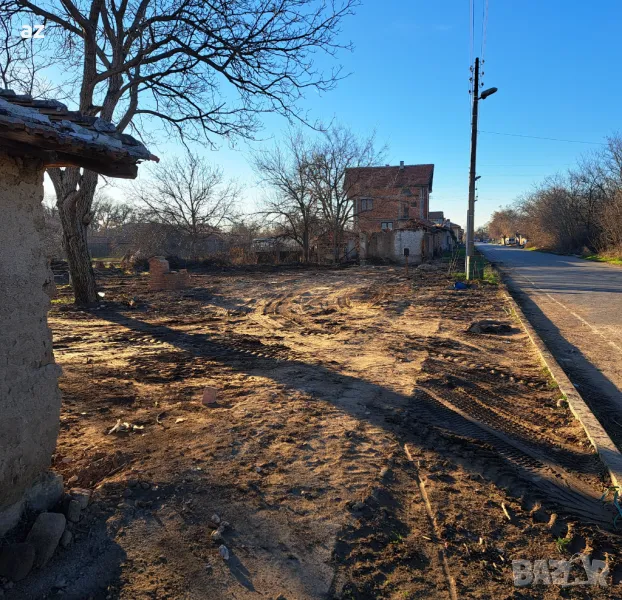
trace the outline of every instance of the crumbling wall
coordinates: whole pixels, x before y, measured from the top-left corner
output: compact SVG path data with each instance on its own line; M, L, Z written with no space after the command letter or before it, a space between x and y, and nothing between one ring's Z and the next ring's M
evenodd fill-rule
M165 258L160 256L156 256L149 259L149 266L150 276L149 287L153 290L173 290L186 288L189 284L189 275L186 269L178 271L170 271L169 264Z
M422 252L422 243L426 235L423 230L403 229L405 230L397 230L392 232L394 237L393 244L394 260L402 263L405 262L404 253L405 248L409 248L409 255L408 260L409 264L417 264L421 263L423 259Z
M387 260L394 260L394 237L392 231L381 231L367 234L367 258Z
M44 477L54 452L59 428L60 394L57 381L61 369L54 363L51 332L47 324L47 313L50 303L49 293L53 287L53 277L46 260L43 237L45 226L42 204L43 194L43 166L37 159L12 158L0 151L0 528L5 528L7 515L19 518L26 493Z
M366 235L367 240L366 247L366 258L388 260L400 263L404 263L404 249L409 248L409 264L418 264L423 261L422 252L422 243L426 235L423 230L405 229L401 230L374 232Z

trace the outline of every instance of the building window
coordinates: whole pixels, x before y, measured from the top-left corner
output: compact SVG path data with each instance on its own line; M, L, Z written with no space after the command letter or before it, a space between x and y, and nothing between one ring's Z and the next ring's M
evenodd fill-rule
M400 206L400 218L405 219L409 218L409 207L407 203L402 203Z
M381 229L384 231L388 231L393 230L393 222L382 222L381 225Z
M373 199L369 198L365 198L360 200L360 212L371 211L373 208Z

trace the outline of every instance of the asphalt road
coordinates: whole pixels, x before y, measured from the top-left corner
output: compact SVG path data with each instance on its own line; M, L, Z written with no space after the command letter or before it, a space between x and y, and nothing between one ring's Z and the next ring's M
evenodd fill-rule
M492 262L496 263L510 276L509 285L525 313L548 347L619 447L622 443L622 267L588 261L579 258L550 254L491 244L477 244L477 248Z

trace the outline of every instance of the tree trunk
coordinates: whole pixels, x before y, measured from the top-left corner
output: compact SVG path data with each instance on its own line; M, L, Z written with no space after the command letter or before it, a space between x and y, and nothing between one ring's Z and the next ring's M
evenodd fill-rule
M310 237L308 229L305 229L303 233L303 263L310 263Z
M69 207L58 204L59 212L63 228L63 244L67 256L73 289L75 297L75 304L83 306L89 306L97 303L98 299L94 274L87 242L87 229L75 211Z
M87 241L87 230L92 218L91 207L97 183L97 174L90 171L85 171L81 174L79 168L68 168L63 171L59 169L50 169L49 174L55 188L57 199L57 205L63 230L63 246L66 253L75 297L75 304L82 306L89 306L98 303L97 288Z

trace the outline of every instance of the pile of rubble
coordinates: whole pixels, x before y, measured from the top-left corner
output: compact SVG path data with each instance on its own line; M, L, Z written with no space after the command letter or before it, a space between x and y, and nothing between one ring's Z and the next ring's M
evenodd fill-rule
M186 288L189 284L189 275L187 270L183 269L179 271L171 271L168 262L164 257L157 256L149 259L149 264L150 278L149 285L150 289L159 291L162 290L173 290Z

